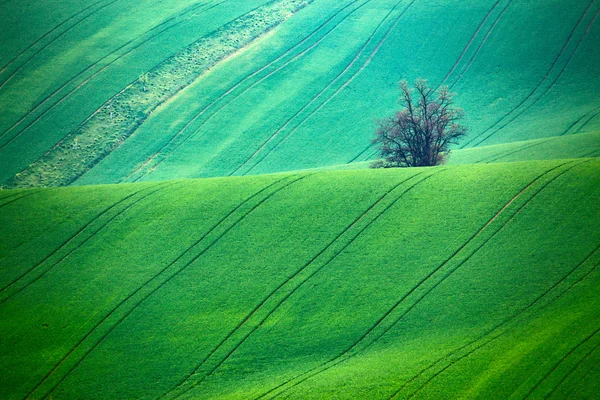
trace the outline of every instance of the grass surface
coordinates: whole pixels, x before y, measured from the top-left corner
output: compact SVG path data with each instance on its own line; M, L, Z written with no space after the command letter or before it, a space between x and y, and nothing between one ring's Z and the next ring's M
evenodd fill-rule
M487 0L475 4L449 0L316 0L282 22L267 35L250 35L251 42L234 38L270 22L261 19L257 26L242 23L246 14L257 7L272 7L278 2L215 0L158 3L150 0L134 5L118 0L105 0L85 5L71 0L50 13L47 23L37 18L47 5L22 5L11 0L0 6L8 18L6 37L22 23L33 25L32 33L3 43L6 67L0 74L0 183L7 185L65 185L77 178L76 184L105 183L267 173L328 166L372 159L375 151L369 146L376 118L385 116L397 107L397 81L425 77L435 86L445 83L458 93L457 103L465 109L470 133L460 147L472 147L552 137L567 133L599 131L600 118L599 29L600 4L595 1L579 0L566 3L554 0L536 4L522 0ZM209 37L224 30L233 42L234 55L207 62L211 69L192 82L185 79L166 88L151 85L163 79L152 75L167 63L176 77L188 76L179 56L196 43L201 53L218 51ZM117 118L129 113L123 126L107 125L107 101L127 88L144 86L139 78L149 76L149 92L127 97ZM88 136L85 127L99 119ZM79 134L84 145L71 145Z
M596 158L394 170L333 171L136 184L0 192L0 320L1 398L158 398L270 398L278 395L296 398L483 397L487 398L562 397L590 392L598 378L600 319L598 297L600 163Z

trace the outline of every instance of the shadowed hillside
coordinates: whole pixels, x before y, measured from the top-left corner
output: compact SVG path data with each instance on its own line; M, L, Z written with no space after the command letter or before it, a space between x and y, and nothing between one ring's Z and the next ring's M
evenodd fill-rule
M370 144L374 118L386 115L396 107L397 80L424 77L433 85L445 84L458 94L457 103L465 109L471 134L461 143L461 148L549 137L600 129L599 2L590 0L530 2L522 0L493 0L478 2L418 0L240 0L214 0L174 2L144 1L135 5L119 0L106 0L86 5L71 0L50 11L47 4L8 1L0 5L1 14L8 15L0 73L0 182L8 186L38 186L122 182L267 173L364 161L375 156ZM15 37L16 30L24 24L33 26L31 32ZM48 19L40 20L39 13L48 13Z

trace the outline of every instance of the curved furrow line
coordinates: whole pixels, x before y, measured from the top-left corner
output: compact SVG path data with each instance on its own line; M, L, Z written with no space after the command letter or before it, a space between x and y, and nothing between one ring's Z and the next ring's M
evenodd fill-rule
M589 111L574 121L560 134L557 136L564 136L568 134L568 132L576 126L587 117L591 115L594 111L599 110L600 106ZM573 134L577 133L577 131L573 133ZM584 122L584 124L582 126L586 124ZM581 129L581 128L582 127L578 128Z
M0 306L16 295L21 292L40 279L53 269L102 230L115 219L123 214L135 205L152 194L165 188L166 186L162 187L142 196L111 217L81 242L63 256L46 268L38 275L34 277L28 282L13 290L9 290L22 281L22 279L39 269L48 259L62 249L71 242L81 235L83 231L102 216L109 210L115 207L119 204L138 193L153 187L137 191L104 210L102 213L95 217L78 232L61 246L46 257L39 263L22 274L0 290ZM9 293L4 292L9 291Z
M172 91L167 90L149 100L150 105L144 110L137 110L137 117L123 124L127 127L115 132L120 136L119 140L105 144L100 155L92 154L87 158L88 164L82 163L86 168L78 168L76 173L72 173L68 178L62 178L62 184L67 185L71 184L104 159L107 155L115 150L130 136L135 133L141 124L162 104L171 98L184 87L180 85L172 87ZM100 113L107 111L107 106L111 105L122 94L141 82L138 78L108 100L55 145L34 162L11 178L16 186L19 181L15 177L22 173L26 176L30 176L32 166L39 166L51 154L56 156L66 141L73 140L75 134L83 130L86 124ZM251 16L261 8L273 7L278 4L289 5L297 2L276 2L272 1L258 6L250 10L188 46L181 53L189 52L198 46L200 42L215 38L214 34L223 33L225 28L229 29L237 22ZM179 70L183 75L185 87L206 70L191 69L191 71L187 69ZM167 67L166 60L177 59L175 55L155 66L150 72L161 71L161 67ZM262 19L256 24L247 24L246 27L250 30L266 21ZM216 63L232 53L221 53ZM230 0L224 0L206 10L213 8ZM271 25L264 25L265 29L269 30L274 27ZM203 65L202 63L193 64L188 62L188 67L192 65ZM207 68L211 66L207 64L203 66ZM260 32L254 32L257 36ZM311 0L305 5L313 1Z
M0 289L0 295L9 287L13 285L30 272L37 268L44 263L53 256L70 243L77 238L90 226L96 221L100 218L106 214L111 210L130 198L134 196L143 190L148 190L146 189L141 189L135 192L134 192L106 208L95 216L78 231L74 235L69 238L62 244L48 255L41 261L23 274L12 281L6 286ZM31 195L40 192L38 191L33 191L28 195Z
M600 348L600 343L596 345L587 353L585 355L577 364L570 369L568 373L566 373L560 381L544 398L544 399L548 399L564 382L567 378L571 376L593 353L598 349Z
M484 158L474 163L476 164L487 163L491 163L496 162L501 159L522 151L536 147L554 139L554 137L551 137L544 140L541 140L535 143L526 144L519 147L517 149L504 151Z
M499 4L501 0L497 0L490 9L485 16L475 31L472 35L469 41L458 58L449 71L439 84L434 91L437 91L448 79L454 72L471 46L481 30L493 12Z
M108 3L102 6L90 13L80 20L61 33L35 52L21 65L10 75L8 77L5 81L0 84L0 91L11 81L14 76L18 73L34 58L54 42L68 32L98 12L107 7L121 0L113 0Z
M168 142L141 164L127 176L120 181L123 182L128 180L145 169L154 162L150 170L142 174L132 181L137 182L151 171L155 169L164 161L168 154L157 161L154 161L162 155L167 148L174 145L174 147L169 153L171 154L175 152L191 137L203 126L224 108L250 90L306 54L318 45L349 17L372 0L367 0L355 8L347 15L337 22L320 38L306 49L297 54L283 64L267 74L229 99L213 111L206 119L178 144L173 145L180 136L193 124L210 109L216 106L218 102L226 98L247 81L255 77L280 61L306 43L309 39L317 34L345 9L358 2L360 0L353 0L345 6L339 9L302 40L290 48L273 60L257 70L245 76L217 98L206 106L190 120L170 138Z
M278 137L281 132L291 124L294 119L307 109L322 96L352 68L363 54L368 46L373 40L376 34L391 15L400 5L405 0L399 0L396 4L385 16L376 27L369 37L361 47L349 64L339 73L315 96L295 113L276 131L249 157L233 171L228 175L231 176L237 173L256 157L264 149L275 139ZM271 150L242 175L244 175L248 173L272 151L272 148ZM411 6L416 0L413 0L407 8Z
M581 158L594 157L598 157L600 154L600 149L595 149L597 150L594 150L581 156Z
M541 80L536 86L520 103L490 126L480 133L463 144L461 148L465 147L483 135L484 135L495 127L512 114L518 110L530 99L531 99L540 88L546 80L548 80L551 72L557 66L558 62L565 52L569 44L572 40L576 31L581 24L588 13L591 7L596 0L592 0L581 16L567 38L567 39L563 46L555 58L553 62ZM586 36L587 32L583 34Z
M195 256L183 266L165 279L147 293L128 310L126 310L124 315L114 324L106 329L109 329L100 336L99 340L88 349L73 366L69 368L65 375L56 383L44 398L47 398L87 357L95 349L101 344L107 336L139 307L139 305L163 287L174 278L180 274L209 250L224 236L261 205L277 193L291 185L309 176L305 175L290 182L275 190L260 201L238 219L197 255ZM72 349L72 353L80 347ZM276 184L284 179L280 179ZM59 364L56 369L61 365L63 364ZM105 318L110 318L110 315Z
M466 66L462 71L456 80L450 85L449 89L451 89L461 80L464 75L470 68L476 58L500 21L509 8L513 1L514 0L509 0L507 4L503 10L496 19L484 38L471 58Z
M477 146L488 139L513 122L541 100L555 85L562 75L572 60L577 51L589 32L592 26L595 22L600 14L600 7L596 13L586 30L578 42L575 48L569 57L565 65L564 65L559 73L551 83L543 92L542 94L535 99L527 106L519 112L507 122L488 135L483 139L474 145Z
M586 126L593 120L600 115L600 107L596 108L599 110L587 119L574 133L575 134L580 133L583 129Z
M75 234L68 239L63 244L53 251L41 261L23 274L12 281L6 286L0 289L0 295L9 287L17 282L31 271L37 268L45 262L51 257L79 236L88 227L99 218L118 205L124 201L140 192L138 191L129 195L103 210L100 214L96 215L92 220L87 223ZM32 192L32 194L36 192Z
M530 310L550 293L562 284L590 260L592 256L598 252L600 245L594 251L574 268L565 276L558 281L524 308L508 318L502 321L476 338L457 349L439 358L431 364L424 368L416 375L406 382L391 398L396 396L410 384L420 377L427 371L435 367L436 365L487 338L488 339L450 362L445 366L436 372L421 385L411 396L412 398L427 385L442 373L457 363L506 334L510 331L511 327L509 324L516 322L518 318ZM576 286L599 266L595 265L583 276L574 283L558 294L558 296L541 305L537 310L531 311L539 313L557 301ZM488 337L495 333L495 336ZM506 328L498 332L502 328Z
M589 341L597 334L600 332L600 327L593 332L587 336L580 342L568 352L555 364L551 370L547 372L541 380L537 382L531 390L526 394L524 398L529 398L532 394L540 385L543 382L554 372L555 372L558 367L570 356L578 349Z
M473 340L457 349L439 358L423 369L417 374L403 384L390 398L394 398L410 384L437 364L484 339L491 334L516 319L530 309L553 290L564 282L582 266L586 263L600 250L600 246L598 246L581 262L574 267L566 276L562 278L538 297L531 303L512 316L502 321ZM467 357L471 354L505 334L508 330L499 333L487 341L479 345L444 367L438 371L417 389L411 396L412 397L436 377L457 362ZM510 221L542 191L551 183L572 169L587 162L583 161L569 167L548 181L521 206L518 209L512 217L500 229L507 225ZM592 269L567 289L549 302L541 306L538 312L540 312L565 294L591 273ZM558 167L574 163L574 161L570 161L553 168L537 178L537 181L544 175ZM481 246L474 252L478 251Z
M591 368L589 368L587 372L582 376L579 379L578 378L576 383L577 387L595 370L600 366L600 361L594 363Z
M21 193L19 193L7 196L5 198L1 199L3 201L7 199L11 199L10 200L2 204L0 204L0 208L2 208L21 199L32 195L38 192L36 191L32 192L29 192L25 194L21 195Z
M432 173L419 181L413 184L402 192L389 204L380 212L376 215L372 221L371 221L354 236L348 244L347 244L321 267L307 278L307 280L332 261L347 248L368 228L384 214L401 200L404 196L418 185L427 180L436 174L444 171L444 169ZM295 376L283 382L255 398L259 399L263 398L288 384L296 379L300 378L331 362L333 358L316 367ZM292 387L289 387L274 395L273 398L280 395ZM262 327L264 320L260 322ZM411 178L417 177L416 175ZM303 285L306 282L302 282ZM259 328L259 325L255 330ZM292 386L295 386L298 382Z
M538 193L561 174L549 181L525 203L515 211L513 215L456 266L450 270L428 289L427 288L423 294L386 328L382 328L382 332L378 333L366 346L351 353L355 349L378 328L382 327L385 320L401 306L411 295L419 290L439 272L447 265L456 257L471 243L476 239L512 204L528 189L537 182L545 175L567 163L565 163L544 172L527 185L508 202L481 228L464 243L449 257L422 279L405 294L375 322L376 323L351 345L335 357L324 363L291 379L287 383L298 378L303 378L288 387L278 394L279 395L311 378L336 366L364 352L377 342L386 334L431 292L457 270L509 223Z
M105 328L106 332L101 332L99 338L87 349L81 349L82 353L78 360L70 367L66 366L66 373L55 382L48 385L52 386L42 398L48 398L57 387L105 340L108 335L128 317L147 299L184 271L209 250L223 237L260 206L277 193L310 175L298 177L294 176L285 184L270 193L246 211L203 249L178 269L173 272L153 288L147 288L151 283L159 278L209 235L223 224L226 219L234 214L251 200L267 190L285 180L287 177L282 178L268 185L246 199L239 205L231 211L198 240L167 266L124 299L97 323L63 358L46 376L28 396L34 393L61 367L66 363L71 355L80 350L85 341L91 338L92 334L99 330L121 308L125 308L128 301L132 299L130 309L123 309L124 315L114 317L118 321ZM132 300L139 293L141 298ZM142 289L149 289L147 293L142 293Z
M349 161L348 160L348 164L352 163L356 161L362 156L368 152L373 146L373 144L371 143L363 150Z
M7 64L0 68L0 75L4 73L7 68L8 68L18 59L25 53L34 46L50 35L62 26L72 19L76 18L80 14L106 0L99 0L91 4L64 20L59 24L54 27L29 45L16 56L7 63ZM1 5L6 4L2 3Z
M321 104L304 118L286 135L270 149L266 151L262 157L251 167L243 175L248 174L270 154L276 149L292 135L307 121L324 107L349 85L354 79L364 71L378 52L400 20L417 0L412 0L407 6L399 15L376 46L362 66L349 78L330 96ZM358 59L368 44L373 38L375 34L392 12L401 4L397 3L395 7L390 11L378 26L361 51L346 69L320 93L307 104L304 108L300 110L298 114L300 113L315 101L343 75L347 72ZM250 160L266 147L268 143L272 140L289 124L283 126L248 159L246 163ZM290 122L296 117L294 116L287 122Z
M189 374L175 387L166 395L172 395L172 398L178 398L199 384L218 369L277 309L295 292L317 273L332 261L342 252L369 226L394 204L416 184L404 192L373 219L353 238L322 265L317 267L314 271L308 273L306 278L301 277L325 252L331 249L345 235L367 217L370 212L379 205L399 187L425 172L421 172L404 179L390 188L352 222L347 226L332 240L305 264L295 271L274 289L253 308L239 324L230 331L208 355L201 361L193 371ZM263 318L259 316L254 319L260 319L250 330L213 368L194 382L184 387L194 376L200 375L200 370L210 359L219 350L237 333L255 317L261 310L267 313ZM269 310L265 305L278 294L283 297ZM300 281L297 285L294 281L296 277Z
M18 127L27 117L36 112L49 101L58 95L61 91L74 82L83 75L102 63L105 60L117 53L146 35L150 35L129 49L124 53L119 55L86 78L62 96L59 100L52 104L38 116L6 143L0 146L1 150L38 122L53 109L64 102L70 96L75 92L83 87L94 78L106 70L112 65L130 54L145 44L154 39L166 31L176 27L187 20L185 19L175 23L157 32L152 32L177 19L183 17L187 14L190 14L215 1L216 0L210 0L205 3L198 3L179 14L162 22L158 25L150 29L138 36L130 40L108 54L99 59L84 69L56 90L44 98L6 131L0 135L0 139ZM202 12L205 12L215 7L228 0L224 0L219 3L210 7ZM186 17L191 19L191 16Z

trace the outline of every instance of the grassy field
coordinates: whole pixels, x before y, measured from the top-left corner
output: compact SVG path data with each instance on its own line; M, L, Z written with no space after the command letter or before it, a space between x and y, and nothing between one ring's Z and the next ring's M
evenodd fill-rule
M8 1L0 5L2 13L10 16L5 36L12 37L22 22L34 26L32 33L6 41L0 85L0 183L10 187L123 182L266 173L328 166L370 159L375 154L370 145L375 120L396 108L397 80L425 77L435 86L444 82L458 93L457 103L465 109L470 133L460 147L472 147L558 136L566 132L600 130L600 76L595 66L600 62L598 1L578 0L566 3L554 0L536 4L522 0L488 0L474 4L450 0L315 0L309 3L289 0L243 0L232 7L229 0L127 3L120 0L105 0L86 5L71 0L50 13L48 21L37 18L47 6ZM201 54L213 52L214 57L190 76L184 64L191 45ZM255 9L279 7L296 13L268 21L259 16L259 24L245 22ZM214 51L221 35L229 39L226 52Z
M58 1L0 0L0 399L270 399L274 398L421 399L597 399L600 388L600 135L600 0L485 0L477 2L450 0L65 0ZM398 80L420 77L456 92L456 103L465 110L468 135L453 149L445 165L429 168L369 169L378 152L371 144L376 119L397 110Z
M393 170L330 171L55 189L38 189L0 192L0 310L1 398L268 398L283 396L295 398L448 398L458 396L492 398L595 396L600 362L600 304L597 296L600 234L600 162L596 158Z

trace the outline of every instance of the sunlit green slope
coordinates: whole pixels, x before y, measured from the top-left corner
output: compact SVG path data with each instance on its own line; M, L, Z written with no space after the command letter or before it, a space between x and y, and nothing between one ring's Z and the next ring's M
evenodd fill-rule
M595 397L600 379L600 273L600 162L597 158L394 170L333 171L120 185L0 192L0 397L4 399L43 398L299 398L526 398Z
M375 154L370 144L375 118L384 116L397 107L397 80L424 77L435 87L443 82L458 94L457 103L465 109L470 133L460 146L471 147L549 137L579 130L596 132L600 127L600 26L598 21L600 2L588 0L561 1L489 0L473 2L450 0L272 0L159 2L150 0L135 5L119 0L102 0L91 5L69 0L49 12L47 3L7 1L0 5L1 14L10 16L3 40L0 82L0 183L10 186L26 186L107 183L208 176L241 175L328 166L369 159ZM14 39L21 25L30 24L35 29ZM38 15L48 13L47 21Z

